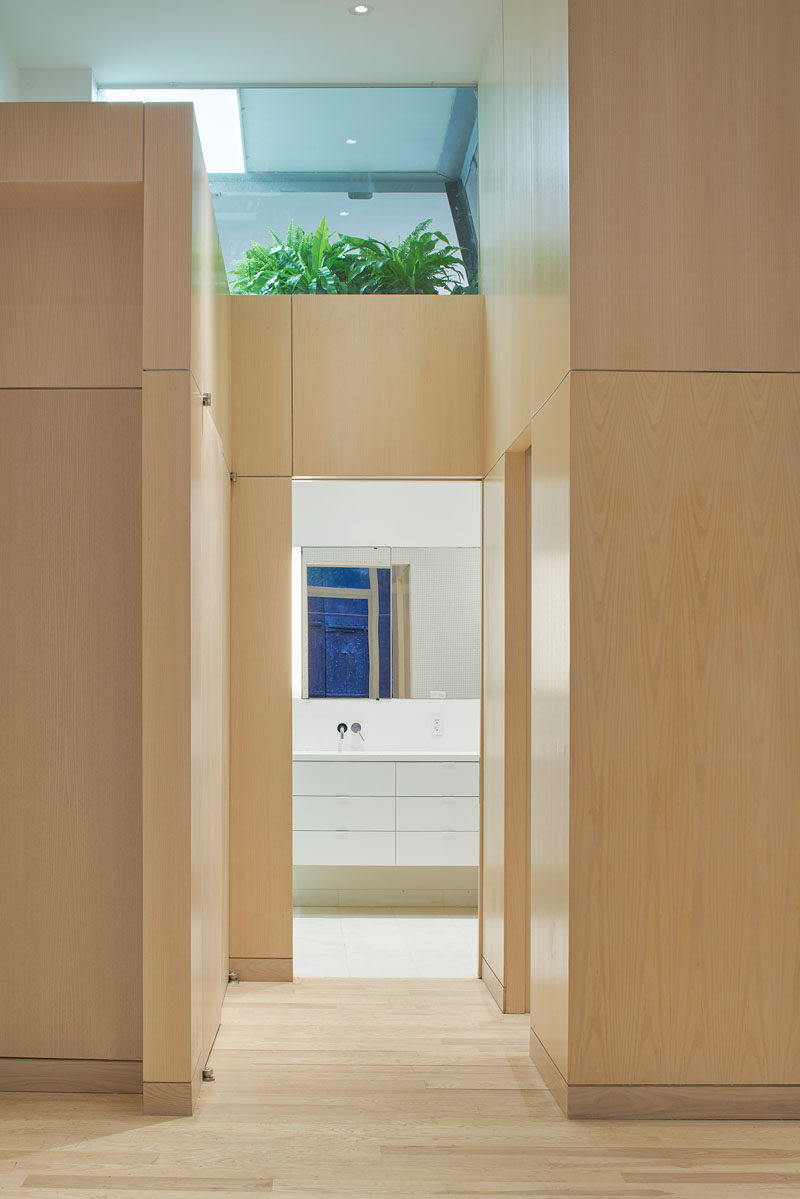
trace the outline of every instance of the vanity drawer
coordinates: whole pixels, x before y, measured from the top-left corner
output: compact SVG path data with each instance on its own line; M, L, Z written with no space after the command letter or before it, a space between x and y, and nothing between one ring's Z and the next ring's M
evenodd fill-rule
M317 796L394 796L395 762L339 762L295 761L293 765L293 791L294 795Z
M298 831L293 834L294 865L395 865L395 832L377 831L373 832L359 831Z
M435 796L477 796L479 792L479 764L475 762L462 762L436 761L434 762L398 762L396 768L397 795L426 797Z
M477 831L479 827L479 802L477 797L469 796L428 796L424 797L398 796L396 803L396 826L398 831Z
M392 797L380 796L365 797L307 796L296 795L293 802L293 826L295 830L336 830L393 831L395 827L395 802Z
M396 835L396 861L398 865L412 866L416 865L425 866L447 865L472 866L478 864L478 833L462 831L450 832L402 832L398 831Z

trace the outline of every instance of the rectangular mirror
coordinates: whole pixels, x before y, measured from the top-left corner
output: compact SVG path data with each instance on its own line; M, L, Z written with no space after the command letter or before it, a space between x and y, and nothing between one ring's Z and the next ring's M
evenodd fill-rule
M439 699L478 698L480 690L481 550L475 547L303 547L301 557L303 698Z

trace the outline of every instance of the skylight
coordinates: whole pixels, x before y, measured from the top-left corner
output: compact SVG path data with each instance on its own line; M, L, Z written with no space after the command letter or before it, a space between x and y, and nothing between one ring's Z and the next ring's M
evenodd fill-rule
M238 89L197 89L166 88L158 89L134 88L104 88L100 98L109 102L192 102L207 173L243 173L245 168L238 94Z

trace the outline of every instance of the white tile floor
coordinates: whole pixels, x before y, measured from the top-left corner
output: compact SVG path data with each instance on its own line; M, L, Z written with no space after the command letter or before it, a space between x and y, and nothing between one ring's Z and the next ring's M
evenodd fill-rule
M296 977L465 978L475 978L477 973L478 933L476 912L461 908L382 908L373 910L360 908L302 908L294 909L294 972Z

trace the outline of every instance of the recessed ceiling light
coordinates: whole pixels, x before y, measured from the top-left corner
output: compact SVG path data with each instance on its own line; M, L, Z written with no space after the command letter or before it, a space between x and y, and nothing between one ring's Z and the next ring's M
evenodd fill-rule
M350 215L349 210L341 210L339 214L341 217L345 217Z
M370 5L359 3L349 8L350 15L366 15L372 10Z
M347 138L345 143L349 145L353 145L357 144L357 140L354 138Z

